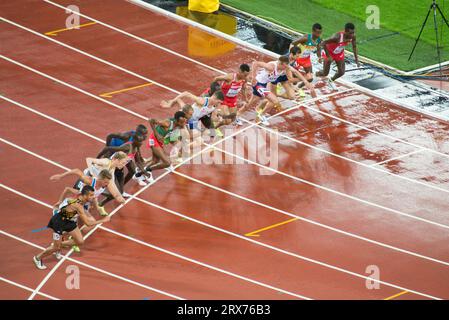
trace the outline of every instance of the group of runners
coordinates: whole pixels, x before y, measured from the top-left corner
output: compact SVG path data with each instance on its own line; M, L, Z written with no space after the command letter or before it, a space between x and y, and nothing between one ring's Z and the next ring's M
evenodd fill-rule
M232 124L242 125L241 115L248 110L255 108L258 120L265 126L269 126L268 115L272 109L281 110L281 104L279 98L292 99L305 96L303 88L308 88L312 97L316 96L313 82L314 78L311 57L315 53L323 66L323 70L315 73L315 77L322 77L332 89L336 89L333 82L345 74L345 47L351 42L357 66L358 62L354 24L346 23L344 31L338 32L326 40L321 40L322 26L317 23L312 26L312 32L292 41L288 55L280 56L278 60L269 62L255 61L250 65L242 64L236 72L215 77L209 87L198 95L188 92L183 92L171 100L161 102L161 108L178 108L173 117L161 120L149 119L147 124L140 124L133 130L121 133L112 133L107 136L105 145L95 158L86 158L86 170L74 169L49 177L53 181L58 181L67 176L73 176L77 179L73 187L66 187L54 205L53 214L47 226L54 231L51 245L32 259L38 269L46 269L43 258L53 255L60 260L62 248L71 248L75 251L79 251L84 242L83 234L89 231L96 225L109 221L110 217L104 206L114 198L120 204L125 204L125 198L133 197L124 191L124 187L129 181L134 180L143 187L154 181L152 172L161 169L172 169L172 161L165 147L172 144L172 154L177 154L178 144L206 134L213 138L224 136L219 127ZM152 158L146 159L141 155L141 147L145 145L151 149ZM333 60L338 70L331 78L327 78ZM102 218L96 220L90 212L94 208ZM150 134L147 125L152 130Z

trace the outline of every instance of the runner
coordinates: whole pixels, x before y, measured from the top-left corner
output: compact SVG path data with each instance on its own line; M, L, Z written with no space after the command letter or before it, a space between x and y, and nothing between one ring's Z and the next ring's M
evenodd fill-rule
M280 56L278 60L266 63L261 61L254 61L252 67L252 76L253 94L249 102L237 111L239 116L248 109L252 107L257 103L260 103L267 99L268 102L261 112L256 107L257 116L264 125L268 126L269 122L264 114L268 112L274 107L281 108L281 105L275 93L274 93L267 87L269 83L276 85L279 78L286 75L287 79L292 78L292 72L289 66L289 58L285 56Z
M352 42L353 51L355 60L357 67L360 67L358 56L356 43L355 26L351 23L347 23L345 26L345 30L340 32L335 33L331 38L325 40L321 43L324 53L323 58L324 56L323 70L316 73L316 76L321 77L327 77L329 73L332 62L333 60L336 63L338 70L331 79L328 79L328 84L333 90L337 90L334 81L339 78L345 74L345 46Z
M61 174L57 174L50 177L50 181L58 181L65 177L70 175L74 175L78 177L78 179L75 184L73 188L66 187L60 197L58 202L54 206L56 207L66 198L71 194L72 196L79 194L79 193L85 185L89 185L93 187L95 196L92 203L99 213L100 215L104 216L108 215L104 208L98 205L98 197L105 192L112 178L111 173L105 169L100 172L97 178L90 176L85 175L80 169L72 169ZM85 207L86 212L89 213L90 205L89 202ZM120 194L115 194L115 199L120 202Z
M244 99L244 103L248 102L247 101L246 96L246 84L248 77L250 73L250 67L246 64L242 64L239 68L238 72L215 77L213 84L217 82L222 82L221 87L224 97L222 108L225 116L221 122L216 126L217 128L223 125L227 125L236 119L237 111L238 96L241 92Z
M193 110L193 114L188 122L190 131L195 129L200 130L198 126L200 121L205 128L210 130L210 134L213 138L217 134L212 118L211 114L221 105L224 100L224 96L221 90L213 93L211 97L200 97L196 96L189 92L184 92L179 95L173 99L169 101L162 101L161 106L165 108L171 108L177 103L181 109L185 104L183 99L187 98L193 101L194 103L192 106Z
M146 137L139 134L135 134L132 141L127 142L118 147L111 147L107 146L99 153L98 158L104 157L108 158L116 152L123 152L127 155L128 161L126 165L128 172L125 177L124 168L116 169L114 175L116 184L121 193L124 194L124 186L133 178L137 181L140 186L146 186L148 181L150 184L153 180L151 173L144 170L145 164L141 155L140 148L145 138ZM105 194L105 199L101 201L100 205L103 206L114 198L109 194ZM136 167L140 168L140 172L145 172L138 178L134 178L136 171Z
M108 135L106 139L106 146L118 147L129 141L133 141L135 135L138 134L142 136L144 136L144 140L145 140L148 133L147 127L141 124L140 123L135 130L131 130L123 133L113 133Z
M292 84L295 83L300 82L304 83L311 92L312 96L315 97L316 95L315 91L313 87L307 80L303 74L299 71L300 67L297 63L297 60L300 56L301 52L300 48L296 47L292 47L289 51L288 58L290 69L292 76L289 78L287 74L281 76L274 82L269 85L270 91L274 94L283 98L288 99L295 100L295 90ZM285 93L279 93L279 86L284 89ZM267 104L266 100L263 104ZM305 96L305 95L302 91L302 95Z
M86 214L83 206L95 198L95 189L91 186L87 185L82 188L81 193L75 198L65 198L59 206L55 215L53 215L48 224L48 228L53 229L53 241L51 245L36 256L33 256L33 261L37 268L41 270L47 269L42 259L57 252L64 248L70 247L74 245L81 246L84 244L84 240L80 230L77 225L78 216L83 223L89 227L110 221L110 216L107 216L97 221L93 217ZM71 236L71 239L63 241L62 236L66 233Z
M312 33L306 34L298 39L293 41L291 45L294 47L297 46L299 47L301 52L299 57L297 57L294 66L298 70L301 66L304 70L306 79L310 82L314 81L313 80L313 74L311 58L312 54L317 54L319 63L323 62L322 61L321 52L321 41L322 27L319 23L315 23L312 27ZM304 81L299 83L299 89L305 85Z
M150 125L153 131L148 140L148 146L152 151L152 157L149 161L147 160L145 171L149 172L170 167L171 163L169 156L165 152L163 146L166 144L176 143L180 139L181 130L185 128L187 122L185 113L181 111L177 111L172 118L163 120L149 119ZM143 172L139 172L134 175L138 178L142 177Z

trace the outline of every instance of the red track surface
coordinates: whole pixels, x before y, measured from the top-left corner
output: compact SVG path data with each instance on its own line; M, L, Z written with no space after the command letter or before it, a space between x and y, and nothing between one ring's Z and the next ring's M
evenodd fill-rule
M84 299L291 299L305 297L316 299L382 299L401 293L396 299L449 298L449 208L447 197L449 190L449 151L448 124L409 111L353 90L295 108L272 119L272 128L279 130L279 165L273 175L260 175L260 163L225 165L188 164L165 176L116 213L111 222L93 233L80 254L72 254L42 286L35 298ZM121 67L175 90L199 92L218 72L98 24L75 31L63 32L51 38L113 64L109 65L3 21L1 36L2 49L0 91L2 95L1 108L0 147L3 155L0 161L0 191L2 208L0 248L5 258L0 262L0 298L25 299L42 283L48 272L35 270L31 256L50 241L50 231L31 232L46 225L50 214L45 204L52 204L68 181L50 183L48 177L63 170L58 166L84 168L84 157L95 155L103 144L94 137L103 139L111 132L128 130L144 120L74 89L78 88L94 95L140 85L148 81L116 68ZM82 13L187 56L188 26L123 1L72 1L57 1L61 5L78 4ZM4 1L0 6L1 17L42 34L63 27L67 16L62 9L43 1L22 1L20 5ZM117 95L107 100L146 117L166 117L174 112L158 107L160 100L173 97L173 91L153 85ZM235 69L240 63L266 57L237 45L232 52L216 58L190 57L214 68L226 71ZM70 265L80 266L81 289L66 290L66 268ZM365 287L366 267L376 265L380 270L381 289L369 290ZM261 232L258 237L244 236L250 232L293 218L298 220ZM140 188L130 181L127 192L137 192ZM56 82L48 76L70 84L72 88ZM50 271L57 262L48 259ZM262 129L254 126L253 133L262 133ZM331 93L321 88L320 95Z

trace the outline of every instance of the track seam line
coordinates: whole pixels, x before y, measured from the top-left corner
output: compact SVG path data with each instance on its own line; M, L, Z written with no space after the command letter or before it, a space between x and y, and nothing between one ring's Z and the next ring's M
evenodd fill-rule
M155 13L168 17L183 24L190 25L227 40L242 46L253 50L259 53L263 53L274 58L278 58L279 55L265 49L257 47L237 38L184 18L165 11L151 4L137 0L127 0L131 3ZM179 53L157 44L118 28L78 12L72 11L73 13L96 22L119 33L126 35L134 39L156 47L162 50L217 72L225 75L225 72ZM340 79L338 81L359 91L373 96L403 108L405 108L395 101L388 100L372 91L363 91L359 85ZM436 152L449 158L449 154L441 153L439 151L424 147L416 146L431 152ZM43 0L46 2L67 11L67 8L61 5L48 0ZM436 117L431 114L423 113L434 118ZM414 110L410 107L405 107L409 110ZM386 135L393 139L398 139L391 136ZM445 121L441 119L436 118L439 121Z
M159 293L178 300L186 300L186 299L155 288L118 275L105 270L86 263L73 258L68 257L67 260L78 264L87 268L123 281L140 287L146 289L150 291ZM42 250L46 248L9 233L3 230L0 230L0 234L4 234L3 235L33 247ZM29 200L36 202L43 205L47 206L48 205L39 200L31 198ZM14 192L14 191L8 189L10 192L22 194L18 191ZM24 197L28 199L28 195L23 194ZM38 294L42 294L40 291Z
M33 289L26 286L0 276L0 281L2 281L14 286L18 287L24 290L31 292L33 292ZM60 300L60 299L44 293L40 291L39 295L48 298L52 300Z
M186 218L191 221L210 228L221 232L241 239L270 249L303 260L313 263L348 274L366 279L372 279L369 277L363 276L348 270L331 265L309 258L263 243L243 236L232 232L206 223L201 221L181 214L177 212L167 208L163 207L151 202L136 197L135 200L145 203L150 206L152 206L177 216ZM32 197L26 195L18 191L0 184L2 186L6 189L17 194L22 195L26 198L30 200L46 206L52 207ZM403 288L388 282L379 281L379 283L393 287L403 290ZM47 159L46 162L55 163L51 160ZM59 164L56 165L63 168L68 169ZM297 217L301 220L305 220L303 217ZM414 290L417 294L424 295ZM32 154L31 150L27 152ZM411 292L413 291L406 289Z

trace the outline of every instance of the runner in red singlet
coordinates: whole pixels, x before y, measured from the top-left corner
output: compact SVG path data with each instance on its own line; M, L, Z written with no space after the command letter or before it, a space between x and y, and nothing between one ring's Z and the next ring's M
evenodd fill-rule
M352 43L353 51L355 60L357 67L361 66L359 64L356 43L355 26L351 23L347 23L345 26L345 30L340 32L335 33L331 38L324 40L321 44L323 51L323 55L324 61L323 66L323 70L316 73L316 76L320 77L324 77L328 76L333 59L336 63L338 70L331 79L328 80L331 88L335 90L336 88L333 82L345 74L345 47L350 43Z

